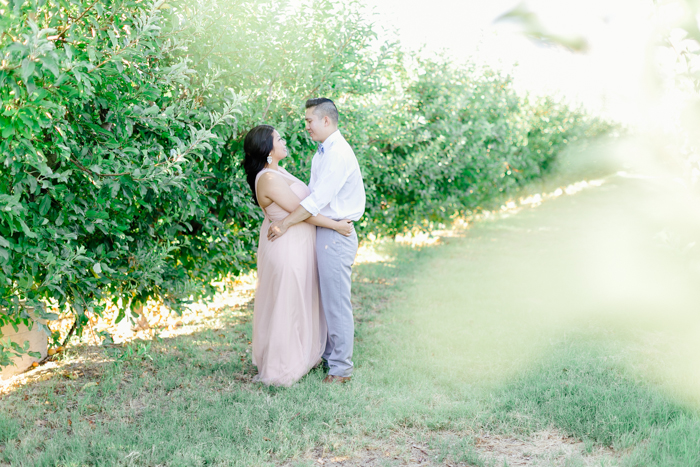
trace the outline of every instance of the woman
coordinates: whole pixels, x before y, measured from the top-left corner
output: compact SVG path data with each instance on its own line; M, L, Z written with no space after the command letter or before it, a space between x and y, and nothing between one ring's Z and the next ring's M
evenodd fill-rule
M267 240L267 231L271 222L284 218L298 207L301 200L311 193L307 186L277 164L287 156L286 143L272 126L260 125L249 131L244 140L245 157L243 163L254 201L261 207L265 215L259 239L257 264L258 278L254 308L253 331L253 363L259 370L254 380L270 385L290 386L320 362L326 344L327 332L324 314L320 307L315 249L316 233L314 225L329 228L347 236L351 235L353 226L350 220L337 221L318 215L290 228L284 236L274 242Z

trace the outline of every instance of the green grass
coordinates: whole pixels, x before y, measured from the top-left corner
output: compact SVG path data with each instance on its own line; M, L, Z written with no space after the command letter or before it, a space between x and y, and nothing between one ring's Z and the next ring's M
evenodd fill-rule
M107 465L132 463L138 465L271 465L297 457L319 445L339 455L352 451L369 432L384 437L396 426L396 418L407 419L407 414L387 416L384 397L378 397L360 364L353 384L341 387L321 385L322 372L314 371L291 389L267 387L249 382L252 372L249 356L250 322L231 319L224 328L161 341L133 343L123 348L98 351L96 356L107 361L74 364L75 368L88 367L91 371L72 380L73 366L49 371L46 380L25 386L3 397L0 430L4 443L0 459L13 465ZM391 295L392 286L387 284L403 272L384 265L367 265L357 287L358 309L358 348L364 348L364 336L376 322L379 311ZM83 349L72 349L65 358L70 361ZM380 388L388 395L396 389Z
M18 438L20 430L20 426L18 422L10 418L3 413L0 417L0 443L4 444L8 442L12 441Z
M219 329L159 342L136 342L125 348L102 351L107 362L89 364L91 372L75 380L63 377L65 369L58 370L45 381L21 388L3 398L0 434L5 444L1 456L10 465L277 465L287 461L306 466L305 455L316 447L339 456L356 453L374 440L388 444L397 432L423 442L436 462L450 461L462 465L488 465L475 449L473 436L463 435L481 430L523 436L551 426L577 438L631 452L628 465L697 465L694 454L700 439L700 419L691 411L671 402L663 393L627 375L623 361L602 360L611 350L570 339L568 344L559 344L549 356L505 384L480 386L442 373L440 363L427 372L425 363L396 359L397 348L414 357L425 348L407 345L411 327L401 305L418 278L417 273L441 256L441 248L413 249L391 245L392 262L360 265L357 269L356 285L358 369L351 385L329 387L321 384L322 372L316 370L290 389L267 387L250 383L250 360L242 360L250 333L250 322L233 323ZM85 387L91 380L100 384Z
M627 465L637 467L662 467L676 467L700 466L700 421L697 416L686 415L676 418L673 423L656 429L651 435L647 444L637 448L628 459Z
M666 427L690 412L669 401L665 395L643 383L634 381L620 364L606 361L605 353L586 344L568 345L557 350L549 360L506 386L495 395L493 405L484 426L502 427L506 429L518 426L528 432L554 425L567 435L621 450L641 442L657 430Z
M0 401L0 464L21 466L144 465L194 466L199 465L312 465L317 457L364 457L369 465L399 465L421 455L435 465L495 465L479 448L479 437L486 433L522 438L551 429L584 442L582 455L607 447L611 463L627 466L700 466L700 416L689 394L694 386L676 390L681 377L667 378L661 369L676 368L677 354L661 351L685 336L669 323L682 322L687 329L694 330L698 319L679 311L657 322L644 306L655 297L620 302L619 295L583 293L570 285L593 280L574 267L585 244L576 239L590 236L588 216L608 214L610 191L601 190L565 198L531 211L473 226L463 238L445 238L439 246L419 248L390 244L379 245L389 260L355 266L353 298L356 312L356 372L351 384L331 387L321 384L323 371L313 371L290 389L252 384L250 303L246 309L226 310L202 332L114 348L70 349L33 382L5 394ZM621 302L635 308L616 314ZM572 457L565 465L584 465Z

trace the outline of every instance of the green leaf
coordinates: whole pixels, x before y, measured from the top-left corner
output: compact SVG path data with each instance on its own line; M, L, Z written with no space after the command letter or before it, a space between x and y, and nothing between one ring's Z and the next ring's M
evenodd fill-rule
M29 290L32 286L34 282L32 276L26 274L19 277L18 284L21 288L25 290Z
M58 78L60 74L60 70L54 59L50 56L47 55L40 58L40 62L41 61L43 66L49 70L56 78Z
M119 193L120 187L120 183L116 180L111 183L110 188L110 193L112 198L116 198Z
M33 131L36 132L40 131L41 127L38 121L31 117L34 117L27 114L23 112L18 115L20 119L24 124L27 127Z
M117 39L113 31L112 30L108 30L107 32L108 34L113 47L116 48L117 48L119 44Z
M109 138L113 138L114 137L113 133L101 127L101 126L90 123L87 123L87 126L97 133L107 137Z
M10 244L4 237L0 236L0 246L7 248L8 248L11 246Z
M156 105L155 104L151 106L143 111L143 115L148 116L154 115L159 113L160 112L160 108Z
M29 228L23 220L19 219L19 222L24 233L26 235L31 238L37 238L37 235L29 229Z
M119 309L119 311L114 323L117 324L125 317L125 312L123 308L121 309Z
M15 132L14 126L8 126L4 128L3 129L1 134L2 136L2 138L8 138L14 134Z
M65 52L68 59L68 60L72 60L74 55L77 51L76 50L73 46L69 44L65 44L64 47Z
M42 216L45 216L48 212L51 206L51 199L49 195L48 194L43 197L43 198L40 205L39 211Z
M22 61L21 68L21 74L23 82L26 84L31 76L34 74L36 63L28 57Z

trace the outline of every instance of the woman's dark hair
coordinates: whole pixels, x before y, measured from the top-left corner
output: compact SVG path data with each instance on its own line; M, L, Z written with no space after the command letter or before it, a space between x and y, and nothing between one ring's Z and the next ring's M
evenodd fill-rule
M247 181L251 189L254 202L259 205L256 195L255 186L255 181L258 174L266 165L268 155L273 151L273 135L274 127L267 125L259 125L250 130L246 135L244 141L244 150L245 154L242 165L246 174Z

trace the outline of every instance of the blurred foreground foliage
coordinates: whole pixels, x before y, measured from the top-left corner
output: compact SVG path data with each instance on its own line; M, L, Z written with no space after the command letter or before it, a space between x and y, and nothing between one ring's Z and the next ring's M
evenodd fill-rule
M365 8L355 1L305 0L164 1L118 0L0 0L0 325L43 323L56 317L48 309L75 313L74 331L80 334L90 314L102 315L108 304L118 305L117 322L149 298L162 301L176 311L189 302L216 292L212 282L252 269L262 212L253 204L241 171L242 137L253 126L263 122L275 125L288 141L291 156L286 168L305 179L315 147L303 129L303 102L312 95L334 98L341 112L341 128L355 150L363 170L368 194L367 213L357 227L363 235L392 235L447 222L542 174L566 144L607 131L610 125L550 100L521 97L514 92L509 78L491 70L405 56L396 43L380 43ZM4 355L23 350L4 341Z
M656 5L659 14L667 14L671 10L674 21L667 22L661 30L660 46L664 51L658 55L672 54L676 60L676 66L670 70L657 66L658 74L656 82L673 91L684 93L685 108L678 112L678 122L670 150L679 152L682 158L686 177L697 192L700 188L700 134L697 130L700 120L700 0L667 0Z
M644 6L649 18L655 18L649 24L652 30L652 40L647 44L639 42L639 48L647 48L645 68L646 93L640 96L653 111L663 115L662 119L652 122L652 127L640 128L644 137L654 139L645 143L653 147L660 161L671 162L674 167L680 161L681 171L679 180L685 180L697 193L700 188L700 132L696 131L700 123L700 0L656 0ZM497 20L514 22L520 25L524 35L538 42L565 48L573 52L587 52L590 41L582 34L565 35L554 33L541 21L540 15L522 2Z

